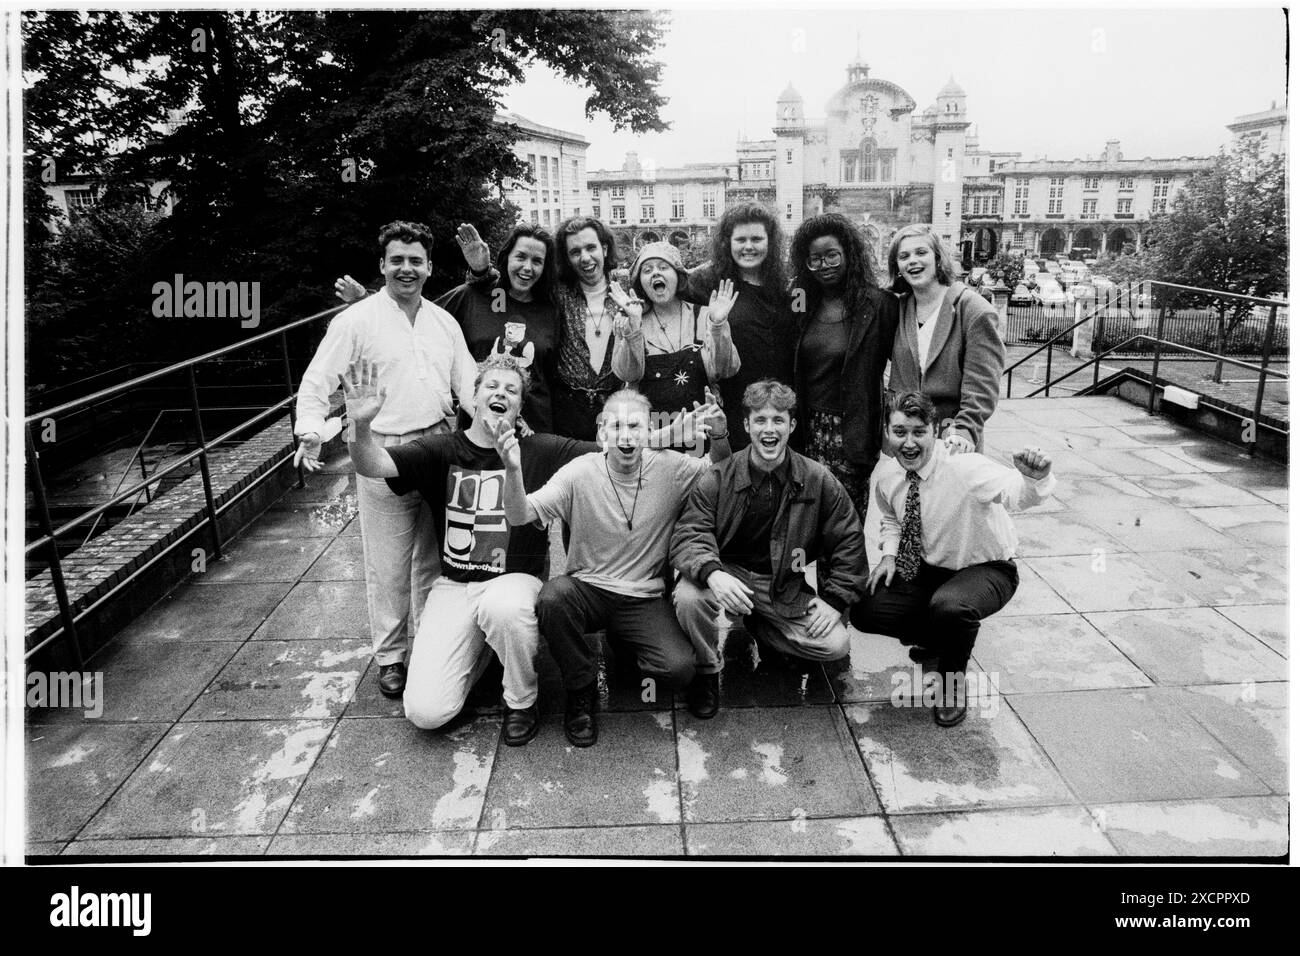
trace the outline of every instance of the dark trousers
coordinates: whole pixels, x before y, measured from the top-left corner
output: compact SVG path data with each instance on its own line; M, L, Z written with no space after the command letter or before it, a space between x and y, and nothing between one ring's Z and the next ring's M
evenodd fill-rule
M958 571L922 564L916 579L905 583L896 573L890 587L878 584L874 593L853 606L849 616L853 626L860 631L890 635L907 644L914 644L934 652L939 659L939 671L965 671L979 630L979 622L995 613L1008 603L1018 587L1018 572L1014 561L996 561L971 566Z
M614 390L591 391L573 388L558 380L552 387L552 423L555 434L583 441L595 441L597 437L597 418L603 408L605 398Z
M664 596L646 599L617 594L565 574L547 581L540 591L536 606L539 628L559 667L567 690L576 690L595 682L597 674L597 658L583 635L603 628L610 642L626 644L632 649L642 673L673 688L684 686L695 676L695 663L693 647L678 623L674 610Z

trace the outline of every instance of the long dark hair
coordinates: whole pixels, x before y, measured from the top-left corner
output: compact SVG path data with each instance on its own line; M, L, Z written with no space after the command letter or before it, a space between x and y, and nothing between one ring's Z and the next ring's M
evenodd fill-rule
M812 243L820 237L830 236L838 240L845 253L845 272L843 296L848 314L860 316L878 288L870 254L857 226L843 214L830 213L813 217L803 222L797 230L791 244L790 267L795 276L792 288L803 291L806 303L805 317L815 315L824 297L823 287L806 265Z
M497 286L508 293L511 289L507 268L509 257L517 241L521 238L529 238L541 242L545 248L545 260L541 274L532 288L533 300L548 304L553 304L552 286L556 265L555 243L549 231L537 224L525 222L521 222L514 227L501 247L496 260L496 265L499 275Z
M568 257L567 250L567 238L589 227L595 231L604 252L604 275L607 282L616 264L616 246L614 237L608 226L598 219L585 216L575 216L564 221L558 228L555 239L556 262L557 266L556 276L559 282L567 286L577 287L581 282Z
M755 202L743 202L725 211L714 233L712 243L712 264L717 280L730 279L739 286L743 281L739 267L732 257L731 240L734 230L741 225L761 224L767 233L768 253L760 269L760 286L765 296L773 299L784 293L787 280L784 263L783 235L775 215L765 207Z

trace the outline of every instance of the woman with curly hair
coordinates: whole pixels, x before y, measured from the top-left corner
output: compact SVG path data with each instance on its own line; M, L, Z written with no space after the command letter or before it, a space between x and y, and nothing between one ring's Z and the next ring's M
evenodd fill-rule
M742 400L745 390L752 383L769 377L784 383L794 383L794 353L797 331L791 308L782 254L783 237L775 216L759 203L746 202L726 210L712 238L712 261L690 271L683 300L705 306L722 281L730 281L737 296L729 315L731 338L740 363L738 372L721 380L716 386L726 415L732 448L737 451L749 445Z
M855 223L842 214L823 214L802 222L792 241L790 261L794 278L792 307L799 324L794 376L806 454L828 467L847 489L861 517L866 511L870 475L877 462L882 443L883 373L892 349L898 324L897 298L878 287L866 245Z
M902 228L892 237L888 257L889 275L896 291L904 293L899 305L899 330L893 347L890 388L895 393L917 391L926 395L939 411L937 434L954 454L982 450L983 426L995 409L1006 353L999 332L996 309L976 292L957 281L952 260L930 225L918 224Z

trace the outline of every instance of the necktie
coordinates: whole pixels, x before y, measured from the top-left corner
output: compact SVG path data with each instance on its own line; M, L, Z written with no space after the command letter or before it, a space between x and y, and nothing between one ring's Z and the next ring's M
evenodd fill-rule
M913 581L919 572L922 558L922 529L919 496L919 474L914 471L908 471L909 483L901 532L901 538L896 563L896 570L903 581Z

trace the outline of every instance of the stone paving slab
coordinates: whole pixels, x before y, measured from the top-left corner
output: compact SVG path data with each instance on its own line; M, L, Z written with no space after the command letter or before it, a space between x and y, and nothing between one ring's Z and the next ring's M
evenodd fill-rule
M338 639L330 641L251 641L244 645L222 669L183 716L186 721L293 719L317 719L341 716L371 658L370 642Z
M707 722L684 714L677 735L683 813L687 823L774 819L779 820L868 815L879 812L880 806L861 763L855 760L854 745L838 707L774 708L723 711Z
M722 856L837 857L841 856L894 857L899 853L883 816L835 819L797 819L785 821L691 824L686 827L687 853L692 856Z
M294 586L253 635L255 640L324 640L354 638L369 640L369 628L364 581L339 581L317 582L301 581Z
M1270 504L1226 507L1191 508L1189 512L1199 520L1234 540L1238 545L1275 548L1286 548L1289 540L1289 524L1287 512L1283 508Z
M1092 812L1103 825L1108 838L1127 856L1161 857L1176 856L1241 856L1280 857L1288 852L1288 807L1285 797L1240 797L1231 799L1110 804L1092 807Z
M296 582L330 543L329 538L269 538L243 537L225 544L222 559L209 562L205 573L194 577L194 583L204 585L241 582L256 583L279 582Z
M897 708L887 704L849 705L844 710L887 814L960 808L1070 804L1077 802L1054 767L1005 701L998 697L998 706L982 714L973 710L962 724L939 733L927 708Z
M86 722L30 727L25 731L28 839L34 841L71 840L105 803L167 732L168 725L159 723L114 724Z
M1091 814L1082 807L1051 807L1026 809L986 810L973 812L917 814L894 818L892 823L904 855L997 858L1001 857L1114 856L1117 852Z
M1130 802L1191 797L1216 797L1267 793L1267 785L1184 712L1151 691L1101 690L1061 694L1018 695L1009 702L1072 788L1084 802Z
M1180 547L1201 549L1234 547L1233 540L1197 517L1197 509L1185 509L1166 503L1118 504L1108 511L1089 514L1087 520L1104 531L1129 551L1140 552L1165 551Z
M374 833L282 834L274 838L266 852L268 857L307 857L312 858L374 856L431 857L468 856L472 851L476 834L472 831L427 831L404 833Z
M484 829L537 828L579 828L624 825L676 824L682 820L672 713L661 712L599 714L599 742L591 748L574 748L565 738L560 717L544 718L538 736L526 747L500 747L483 813Z
M1086 619L1157 683L1169 685L1285 680L1287 672L1285 659L1243 630L1228 623L1212 608L1189 608L1088 614Z
M341 536L334 540L302 578L306 581L364 581L364 559L360 536Z
M66 857L209 857L213 856L252 857L263 856L272 838L264 837L186 837L120 840L116 839L92 839L73 841L60 854Z
M1081 615L1049 615L1041 616L994 617L982 624L974 655L983 671L998 675L998 688L1002 694L1035 693L1121 687L1146 687L1152 683L1148 676Z
M1072 609L1083 612L1151 608L1193 607L1199 603L1193 595L1178 587L1159 570L1160 564L1146 555L1136 555L1115 552L1109 554L1025 559L1023 563L1031 566L1068 602Z
M1288 607L1284 604L1253 605L1228 606L1216 608L1219 613L1259 639L1284 657L1288 657Z
M1195 594L1197 604L1215 606L1264 603L1287 593L1287 554L1285 549L1241 548L1230 550L1188 550L1165 552L1149 555L1160 571L1175 585Z
M244 641L253 633L290 590L291 586L287 581L267 584L255 583L232 585L186 586L161 599L115 638L117 643L154 643L166 641Z
M474 830L479 824L500 730L500 720L480 718L440 735L420 731L404 719L340 720L284 820L283 833L333 833Z
M329 735L330 723L322 721L243 721L175 724L144 764L140 766L86 827L84 837L167 837L203 835L270 835L276 832L298 790Z
M1288 773L1287 722L1288 684L1284 682L1258 683L1249 681L1236 685L1198 686L1168 689L1167 693L1217 739L1254 772L1276 793L1287 793L1289 789Z
M160 644L141 644L111 643L88 662L88 668L103 675L103 713L97 718L85 716L85 710L52 710L32 711L33 716L58 715L64 719L81 720L171 722L179 718L227 663L236 651L236 644L222 641Z
M681 827L674 825L530 829L491 829L478 832L473 853L477 856L553 857L613 857L630 856L653 857L676 857L684 854Z

